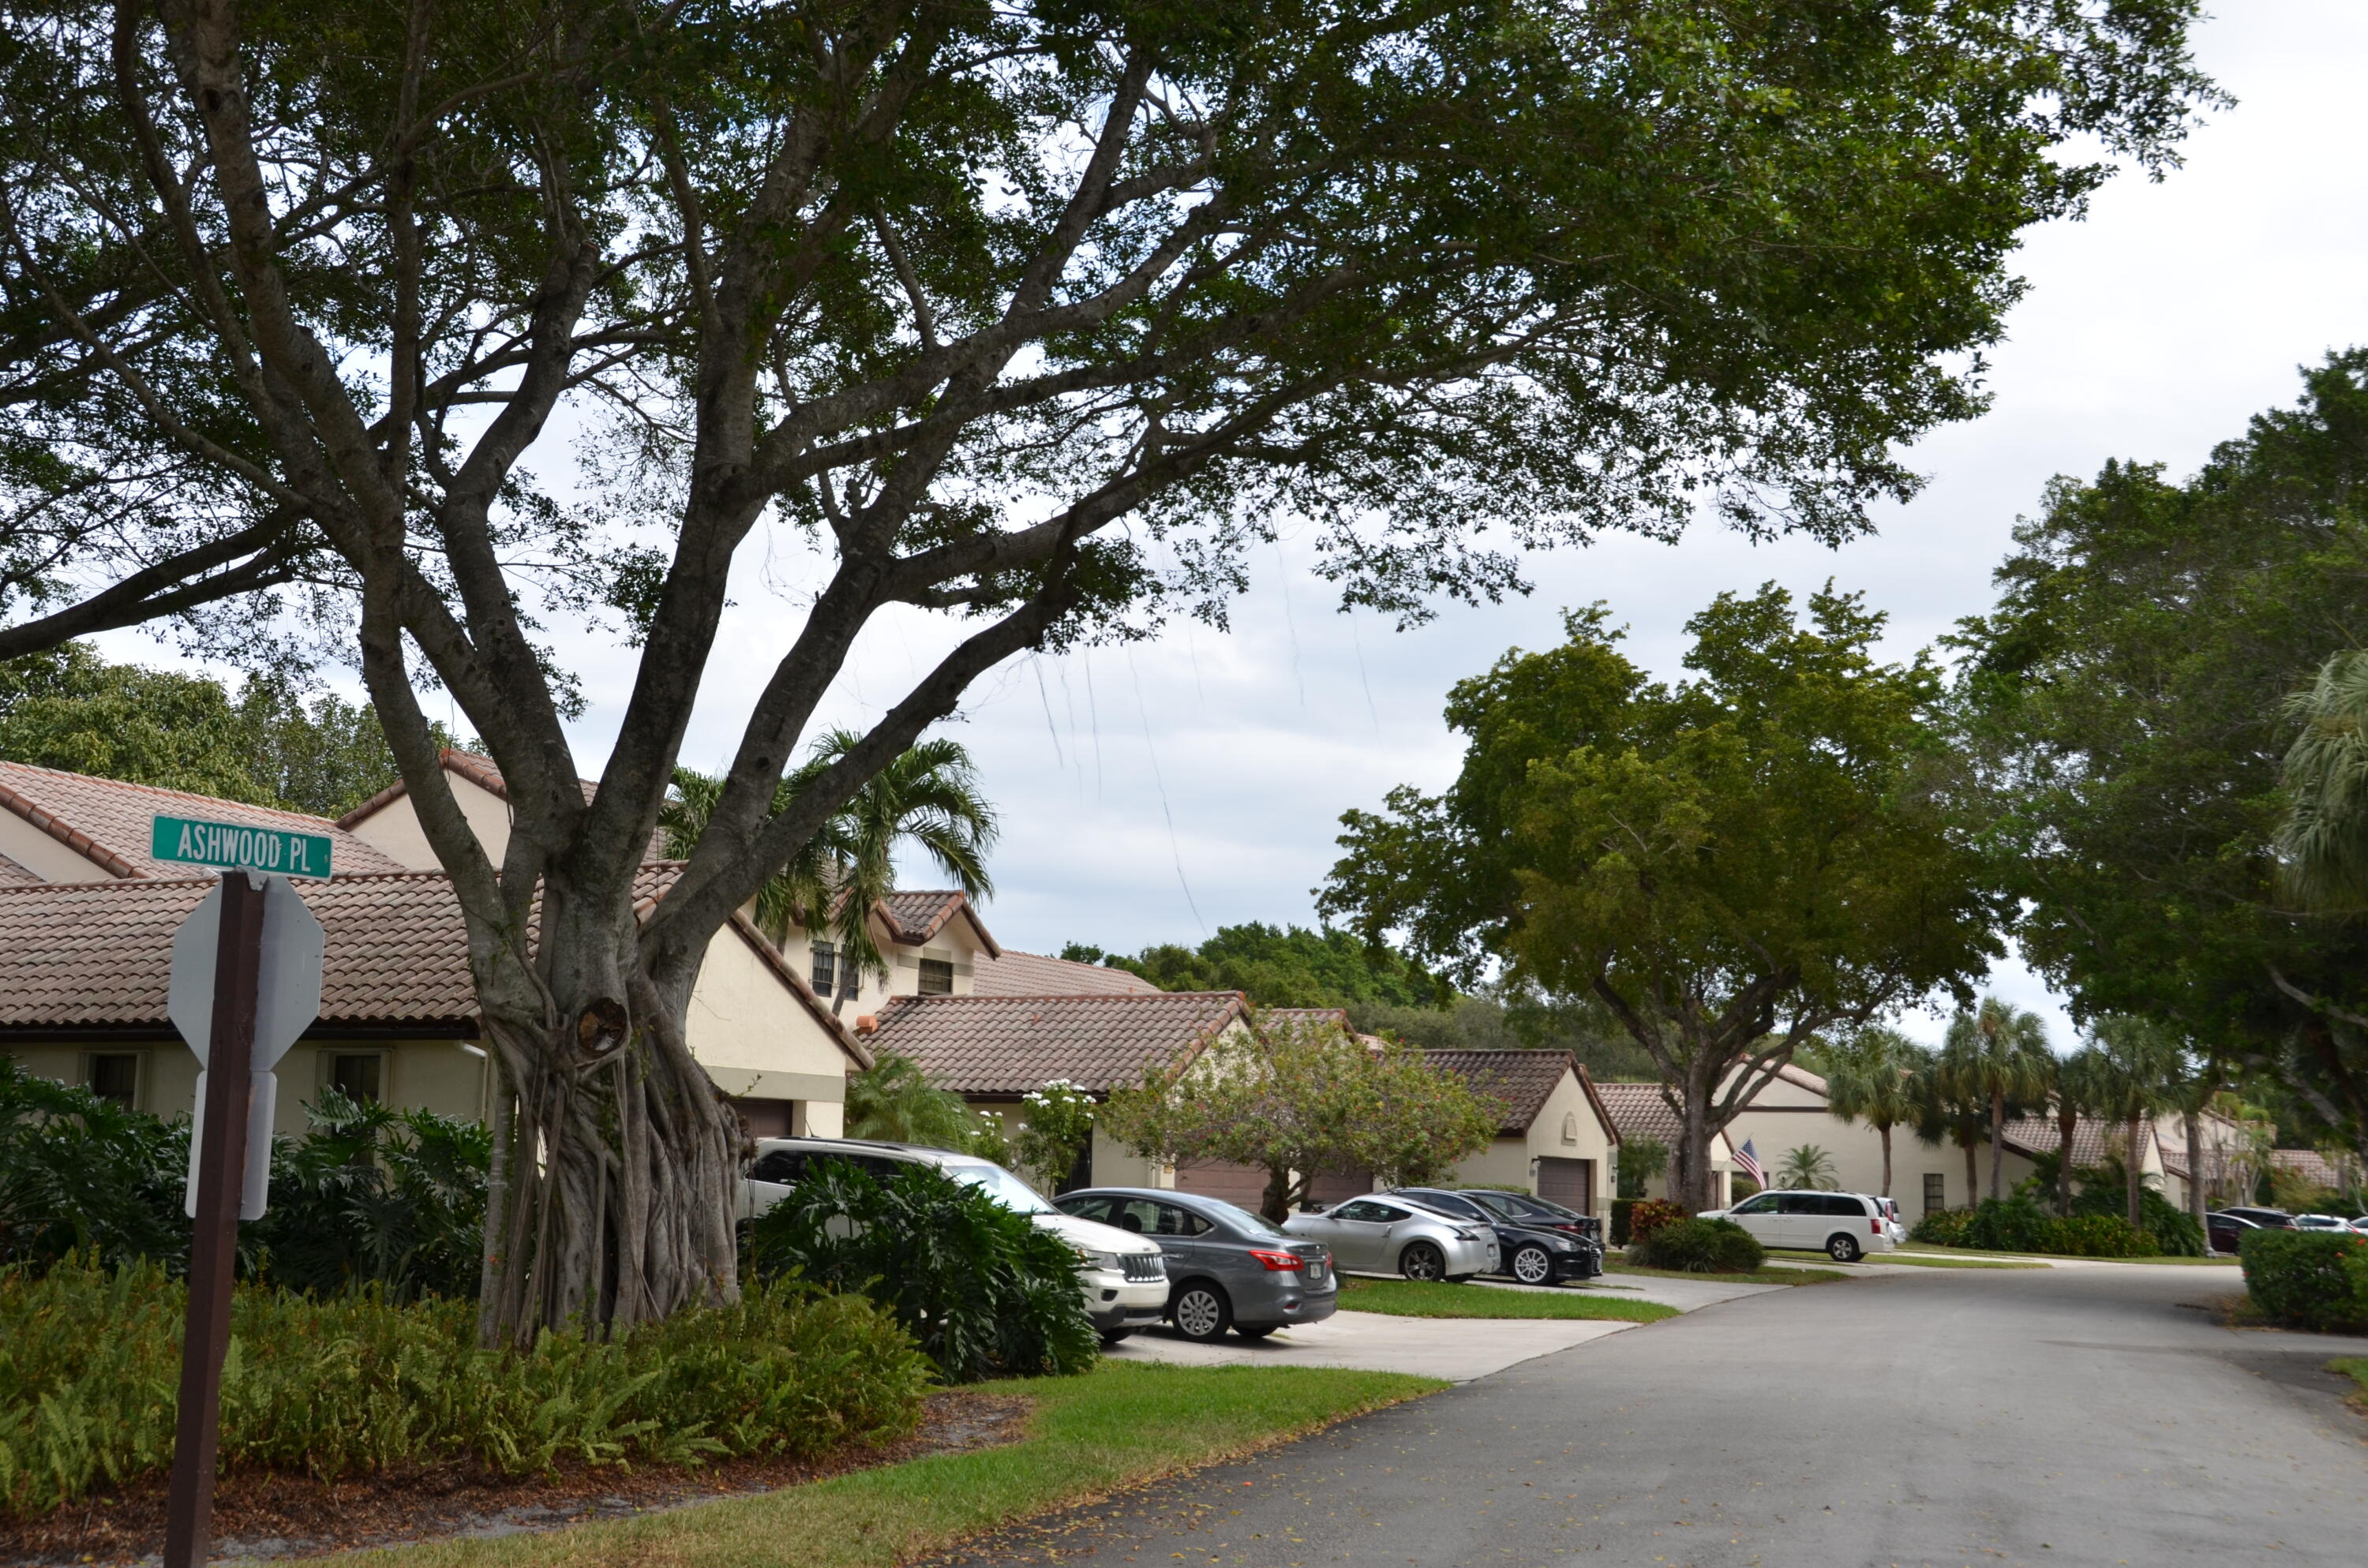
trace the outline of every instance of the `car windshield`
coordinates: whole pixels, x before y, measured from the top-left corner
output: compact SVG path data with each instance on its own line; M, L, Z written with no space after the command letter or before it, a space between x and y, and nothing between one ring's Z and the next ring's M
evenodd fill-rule
M1547 1201L1510 1193L1490 1191L1469 1194L1474 1200L1508 1217L1518 1218L1535 1216L1559 1220L1579 1217L1576 1213Z
M1263 1216L1222 1200L1201 1197L1198 1200L1207 1212L1252 1235L1273 1237L1290 1237L1291 1233L1269 1221Z
M944 1165L946 1175L956 1180L981 1189L1004 1207L1024 1214L1058 1212L1053 1207L1022 1179L999 1166L990 1164Z

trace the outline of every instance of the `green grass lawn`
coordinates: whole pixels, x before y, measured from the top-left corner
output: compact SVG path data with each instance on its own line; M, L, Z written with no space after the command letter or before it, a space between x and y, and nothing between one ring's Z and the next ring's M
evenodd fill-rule
M1034 1399L1026 1439L999 1448L928 1457L754 1496L707 1503L641 1517L488 1540L446 1540L347 1560L379 1560L389 1568L885 1568L1024 1517L1096 1498L1140 1482L1231 1457L1344 1418L1445 1388L1440 1381L1396 1374L1289 1367L1184 1367L1143 1363L1108 1363L1082 1377L996 1382L987 1392Z
M1651 1301L1593 1295L1578 1291L1554 1292L1496 1289L1484 1286L1352 1278L1342 1282L1340 1306L1346 1310L1421 1318L1492 1319L1611 1319L1648 1323L1679 1314L1676 1309Z
M1780 1285L1814 1285L1846 1279L1849 1276L1836 1269L1774 1266L1770 1266L1750 1273L1701 1273L1647 1268L1607 1257L1605 1264L1606 1273L1732 1283Z
M2359 1392L2352 1398L2368 1404L2368 1358L2343 1358L2328 1362L2328 1370L2351 1377L2358 1384Z

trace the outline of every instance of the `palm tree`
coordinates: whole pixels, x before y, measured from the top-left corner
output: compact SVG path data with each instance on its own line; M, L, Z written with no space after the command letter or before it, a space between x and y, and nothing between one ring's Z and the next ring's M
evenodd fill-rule
M1918 1065L1930 1054L1924 1048L1895 1029L1869 1026L1828 1048L1826 1056L1829 1109L1846 1123L1862 1120L1878 1131L1883 1153L1882 1196L1889 1197L1893 1176L1893 1128L1914 1121L1916 1111L1912 1080Z
M2068 1216L2071 1211L2073 1168L2072 1151L2078 1120L2082 1115L2100 1110L2108 1090L2105 1066L2093 1046L2085 1046L2070 1055L2055 1059L2047 1094L2058 1130L2057 1206L2059 1213Z
M1908 1089L1914 1112L1913 1129L1920 1142L1938 1147L1945 1139L1963 1152L1965 1167L1965 1208L1975 1207L1980 1186L1975 1153L1987 1126L1987 1108L1978 1100L1964 1097L1942 1071L1939 1054L1925 1051L1908 1077Z
M886 964L871 935L870 915L880 900L894 890L894 852L902 843L916 846L973 900L991 894L992 882L984 862L998 834L996 812L978 787L975 768L964 746L951 739L931 739L907 749L865 784L759 892L753 915L758 928L780 946L793 928L803 928L834 942L850 982L868 972L886 977ZM660 823L668 855L688 858L706 826L723 790L722 779L678 767ZM862 738L858 731L828 731L815 742L806 761L782 779L774 798L777 814ZM833 1010L843 1010L854 984L839 984Z
M2273 842L2282 864L2281 881L2289 893L2307 908L2356 909L2368 901L2368 652L2350 651L2332 654L2319 669L2310 687L2287 699L2285 715L2301 725L2283 762L2283 785L2291 805Z
M2127 1128L2123 1162L2127 1193L2127 1219L2134 1228L2143 1227L2141 1129L2171 1103L2172 1085L2180 1076L2183 1048L2164 1028L2151 1020L2128 1014L2101 1017L2091 1029L2092 1049L2096 1054L2096 1085L2100 1110Z
M1775 1173L1778 1187L1792 1189L1820 1190L1834 1187L1838 1180L1834 1161L1828 1153L1817 1145L1805 1144L1794 1148L1787 1153Z
M1951 1022L1940 1056L1941 1072L1953 1096L1971 1102L1987 1102L1990 1156L1989 1197L1995 1200L2002 1196L2003 1128L2009 1104L2036 1100L2046 1093L2054 1064L2044 1024L2037 1016L1990 995L1970 1012L1960 1011Z

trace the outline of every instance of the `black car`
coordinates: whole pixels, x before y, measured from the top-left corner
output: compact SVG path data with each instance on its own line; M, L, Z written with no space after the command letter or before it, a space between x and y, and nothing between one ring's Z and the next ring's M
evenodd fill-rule
M2214 1252L2233 1255L2239 1252L2244 1233L2258 1229L2294 1229L2294 1218L2282 1210L2249 1207L2237 1207L2210 1212L2205 1217L2208 1247Z
M1523 1284L1544 1285L1595 1278L1602 1273L1602 1252L1599 1243L1584 1234L1515 1219L1497 1206L1475 1201L1475 1195L1441 1189L1409 1187L1395 1189L1390 1194L1459 1220L1474 1221L1489 1225L1497 1235L1500 1272Z
M1596 1216L1585 1214L1546 1199L1516 1190L1494 1188L1466 1188L1460 1193L1501 1218L1528 1228L1551 1230L1588 1238L1600 1246L1602 1236L1601 1221Z

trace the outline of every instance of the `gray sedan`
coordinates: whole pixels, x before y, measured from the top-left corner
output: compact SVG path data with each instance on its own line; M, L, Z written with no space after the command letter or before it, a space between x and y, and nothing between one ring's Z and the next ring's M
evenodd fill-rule
M1410 1279L1462 1281L1499 1268L1498 1248L1494 1230L1486 1224L1463 1222L1383 1195L1371 1195L1346 1201L1327 1210L1293 1214L1284 1227L1292 1235L1328 1244L1338 1269L1359 1272L1395 1272Z
M1167 1315L1184 1337L1203 1342L1220 1338L1229 1327L1241 1337L1258 1339L1294 1324L1316 1323L1332 1315L1338 1304L1337 1283L1327 1246L1293 1236L1254 1213L1216 1199L1163 1189L1100 1187L1072 1191L1054 1199L1064 1212L1156 1240L1171 1283Z

